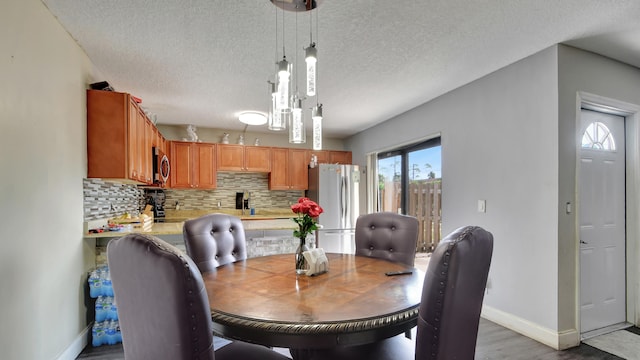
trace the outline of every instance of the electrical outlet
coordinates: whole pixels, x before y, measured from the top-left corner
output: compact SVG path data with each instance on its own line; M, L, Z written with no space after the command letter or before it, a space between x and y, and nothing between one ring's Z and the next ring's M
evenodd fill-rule
M477 205L477 211L482 213L486 213L486 200L478 200Z

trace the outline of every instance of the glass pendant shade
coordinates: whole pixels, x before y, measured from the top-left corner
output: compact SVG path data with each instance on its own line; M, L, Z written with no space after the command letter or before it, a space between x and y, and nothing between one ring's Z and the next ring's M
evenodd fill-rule
M283 57L283 60L278 63L278 101L277 106L279 110L285 110L289 109L289 77L290 79L289 63L287 62L285 57Z
M312 133L313 141L312 145L314 150L321 150L322 148L322 106L321 104L313 108L312 113Z
M306 142L306 137L302 107L302 100L294 99L294 105L291 111L291 117L289 131L289 143L300 144Z
M316 74L317 54L317 50L313 42L310 46L305 49L305 60L307 69L306 74L306 92L307 96L315 96L316 92Z
M285 119L281 116L281 112L278 108L278 93L275 87L275 83L270 82L271 86L271 105L268 117L268 129L274 131L281 131L286 129L286 123Z

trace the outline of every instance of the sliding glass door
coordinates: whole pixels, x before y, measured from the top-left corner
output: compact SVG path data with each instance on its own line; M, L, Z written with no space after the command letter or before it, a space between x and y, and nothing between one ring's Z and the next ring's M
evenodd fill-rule
M441 209L441 153L440 138L437 138L378 154L378 211L389 211L414 216L419 220L421 229L418 241L418 251L431 251L440 239Z

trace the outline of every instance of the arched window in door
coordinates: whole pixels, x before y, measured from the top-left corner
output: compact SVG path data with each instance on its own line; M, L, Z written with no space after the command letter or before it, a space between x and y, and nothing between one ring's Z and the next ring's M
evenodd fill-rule
M608 127L604 124L600 122L594 122L589 124L584 133L582 139L581 144L582 148L597 150L610 151L616 151L615 141Z

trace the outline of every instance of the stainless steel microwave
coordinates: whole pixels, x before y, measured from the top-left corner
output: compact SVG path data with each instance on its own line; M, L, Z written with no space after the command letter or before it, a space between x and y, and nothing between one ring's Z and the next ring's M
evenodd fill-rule
M153 160L152 158L154 181L154 185L162 187L166 186L169 177L170 171L170 165L168 156L158 147L152 147Z

